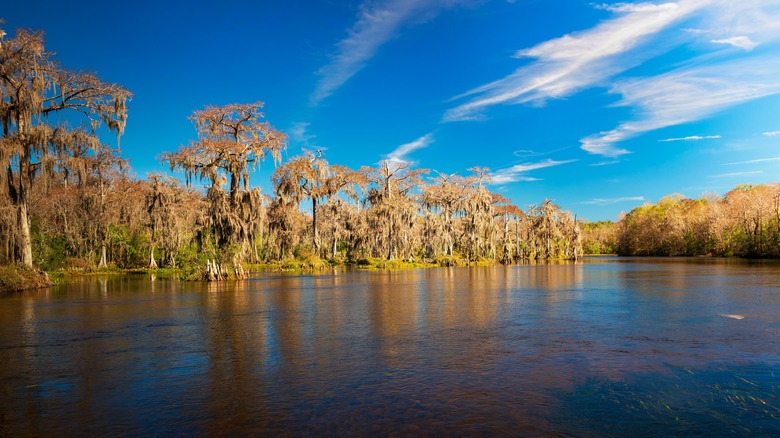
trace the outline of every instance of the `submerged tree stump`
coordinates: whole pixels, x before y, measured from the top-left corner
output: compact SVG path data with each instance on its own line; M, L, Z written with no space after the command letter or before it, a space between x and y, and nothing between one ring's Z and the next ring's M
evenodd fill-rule
M241 264L236 264L234 270L234 272L236 279L244 279L246 278L246 274Z
M202 278L206 281L219 281L228 279L228 270L223 267L215 260L207 260L206 269ZM245 279L247 276L245 271L240 263L234 263L233 273L236 279Z
M218 281L227 279L227 275L225 271L219 264L216 260L207 260L206 270L204 274L204 280L209 281Z

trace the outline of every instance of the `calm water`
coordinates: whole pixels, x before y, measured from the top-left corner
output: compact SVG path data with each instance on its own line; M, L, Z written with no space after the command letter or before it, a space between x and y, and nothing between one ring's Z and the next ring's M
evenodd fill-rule
M296 276L270 275L236 283L206 284L151 280L146 276L85 279L76 284L0 299L0 435L201 435L205 434L308 435L561 435L565 436L646 435L780 435L780 264L709 260L599 258L576 264L343 273Z

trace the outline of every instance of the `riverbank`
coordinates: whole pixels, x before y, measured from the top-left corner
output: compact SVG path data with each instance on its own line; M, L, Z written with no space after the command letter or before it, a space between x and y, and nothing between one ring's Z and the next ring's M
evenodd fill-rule
M266 263L245 263L241 265L241 271L248 273L265 273L269 272L292 273L307 273L331 269L384 270L396 270L460 266L491 266L498 263L492 260L482 259L468 263L465 259L451 256L441 256L434 259L412 260L387 260L379 258L362 258L355 261L337 258L331 259L323 259L309 255L308 256L292 258ZM146 273L154 275L158 278L172 278L189 281L196 281L203 280L204 268L188 266L181 268L171 268L149 269L141 268L118 271L129 273ZM234 270L230 265L227 270L229 280Z
M138 268L122 269L114 267L88 269L64 269L48 272L26 269L11 265L0 266L0 296L25 290L44 288L58 284L67 283L69 279L93 275L114 275L145 274L160 278L176 279L186 281L199 281L203 279L203 268L194 266L174 268L160 268L156 269ZM315 257L309 256L287 259L276 262L252 264L243 264L242 269L247 273L277 272L294 273L305 273L327 269L342 268L365 270L396 270L460 266L490 266L498 263L492 260L484 259L468 262L463 258L455 256L441 256L434 259L414 260L386 260L378 258L364 258L353 261L338 259L325 260Z
M53 286L54 284L51 280L46 272L38 271L34 269L20 267L12 265L0 266L0 296L30 289L38 289Z
M384 270L399 270L442 267L491 266L501 263L498 261L480 257L476 260L469 260L458 255L449 256L443 255L430 259L409 260L373 258L363 258L352 260L336 258L328 260L309 255L273 262L252 264L248 263L242 264L242 270L245 274L274 272L291 274L316 272L331 269ZM189 266L174 268L119 268L115 267L97 268L61 269L47 272L21 268L12 265L0 266L0 296L25 290L38 289L66 283L71 279L95 275L148 275L161 279L174 279L184 281L204 281L204 268L199 266ZM233 279L233 268L227 270L228 280Z

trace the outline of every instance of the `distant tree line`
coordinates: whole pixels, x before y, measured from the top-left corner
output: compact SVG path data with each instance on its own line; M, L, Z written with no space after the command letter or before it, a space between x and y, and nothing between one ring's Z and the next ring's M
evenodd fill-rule
M580 226L573 216L547 200L524 211L487 187L490 177L489 169L474 167L465 175L432 173L406 162L382 161L375 166L353 169L328 162L322 152L306 152L283 163L281 159L287 136L265 121L262 102L207 107L192 114L197 139L160 157L174 170L184 173L185 181L161 173L151 174L144 181L134 177L120 151L100 141L101 129L123 134L131 92L118 85L106 83L93 74L71 70L60 65L45 48L42 33L20 30L0 43L0 120L3 130L0 145L0 263L53 268L203 266L206 259L228 264L265 262L305 256L341 262L369 258L438 261L443 264L492 260L509 263L530 259L574 259L583 254ZM269 196L250 184L250 174L270 156L276 165L272 176L273 192Z
M690 199L678 194L668 195L655 204L646 204L627 213L616 223L603 222L583 224L583 246L587 253L616 253L622 255L655 256L734 256L756 258L765 257L780 258L780 184L766 184L762 185L740 185L721 197L713 194L706 195L699 199Z

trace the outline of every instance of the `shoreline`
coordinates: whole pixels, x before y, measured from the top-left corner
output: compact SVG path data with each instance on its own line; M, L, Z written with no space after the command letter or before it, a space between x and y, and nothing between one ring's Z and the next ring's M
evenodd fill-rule
M5 296L10 295L28 290L41 289L54 286L55 284L51 279L47 272L29 268L24 268L13 265L0 266L0 296Z
M41 289L65 283L72 279L94 276L111 275L148 275L163 279L173 279L181 281L209 281L203 279L201 270L193 267L147 269L149 268L118 268L75 270L59 270L49 272L19 267L14 265L0 265L0 297L11 295L29 290ZM390 271L412 269L425 269L445 267L480 267L502 265L499 261L485 259L469 263L459 259L454 264L452 260L442 261L437 259L416 261L369 259L334 264L324 260L319 260L315 263L294 259L271 263L245 264L243 268L247 274L265 273L296 274L304 275L331 269L350 269L358 271ZM619 257L627 260L632 259L658 258L663 259L679 258L692 260L713 259L730 259L747 261L774 260L778 259L714 256L622 256L615 254L587 254L580 259L604 257ZM525 260L511 265L571 262L574 260L549 260L533 261ZM238 279L230 277L219 281L233 281Z

